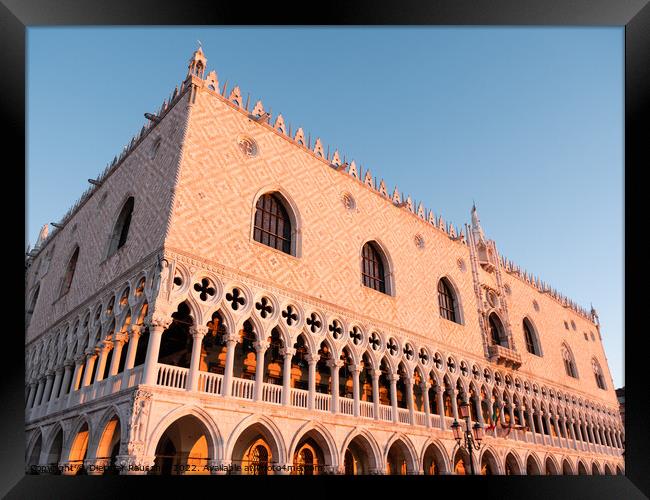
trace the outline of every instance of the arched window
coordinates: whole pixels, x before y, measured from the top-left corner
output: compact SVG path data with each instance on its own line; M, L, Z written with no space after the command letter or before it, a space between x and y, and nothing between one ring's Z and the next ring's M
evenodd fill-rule
M529 353L539 356L541 356L541 350L539 347L539 342L533 326L527 318L524 318L523 323L523 328L526 345L526 347Z
M446 278L441 278L438 283L438 296L440 313L441 317L460 324L460 320L458 312L458 303L453 290L450 284Z
M363 246L362 253L362 281L364 286L374 289L383 293L387 293L386 278L385 270L386 266L382 255L376 244L372 242L368 242Z
M126 243L128 236L134 205L134 198L130 197L124 204L116 222L112 233L109 245L108 256L109 258L113 254Z
M593 370L597 385L599 388L605 390L606 386L603 374L600 365L596 359L597 358L593 358L592 360L592 364Z
M71 286L77 263L79 252L79 247L77 246L71 257L67 266L66 270L61 287L61 290L59 296L65 295L69 290Z
M266 193L259 198L256 205L253 236L254 240L288 254L292 254L292 230L291 221L283 203L277 195L272 193Z
M26 327L28 327L30 323L32 316L36 306L40 290L40 282L36 287L34 292L33 292L31 300L28 308L26 312Z
M504 347L509 347L508 340L504 331L503 326L500 320L496 314L492 312L488 319L490 336L490 340L492 344L496 345L500 345Z
M578 375L573 356L568 347L564 344L562 347L562 356L565 368L567 375L573 378L578 378Z

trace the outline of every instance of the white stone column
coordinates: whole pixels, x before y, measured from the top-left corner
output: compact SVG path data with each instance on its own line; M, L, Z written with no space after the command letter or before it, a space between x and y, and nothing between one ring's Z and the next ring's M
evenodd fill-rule
M149 338L146 357L143 372L142 383L146 385L155 385L157 382L158 366L158 360L162 336L164 331L168 328L171 323L171 319L162 315L153 317L149 324Z
M37 387L36 394L34 402L34 407L38 407L40 405L44 390L46 381L45 377L43 377L39 379Z
M50 371L46 375L46 383L44 391L42 395L41 405L42 404L44 404L48 402L50 397L53 383L54 375L54 373Z
M510 417L510 425L513 426L515 425L514 410L514 402L510 402L508 409ZM481 412L478 413L481 414Z
M134 367L136 354L137 354L137 349L140 337L142 333L142 325L137 325L131 324L128 328L128 337L127 350L126 357L124 365L124 370L125 374Z
M390 383L390 395L392 411L392 419L394 423L399 423L398 413L397 400L397 396L396 383L399 378L399 374L391 373L389 377Z
M475 408L478 407L477 410L477 414L478 422L483 428L485 424L482 412L482 402L480 398L480 395L475 395L472 399L472 400L471 404L475 406ZM513 418L512 415L511 418Z
M85 363L86 357L84 353L75 359L75 369L73 374L72 381L69 392L70 394L77 390L81 387L82 379L81 381L82 371Z
M29 393L26 406L26 409L30 409L32 407L36 393L37 384L33 382L29 384Z
M232 387L232 382L234 361L234 357L237 341L235 334L231 334L226 339L226 343L227 347L226 352L226 361L223 380L222 396L228 397L231 395Z
M409 413L410 424L413 425L415 424L414 411L414 404L413 389L414 385L411 378L407 378L405 386L407 390L407 406Z
M114 336L113 349L113 353L109 370L108 376L110 377L114 376L118 373L121 356L124 344L126 340L126 335L123 333L119 333Z
M431 427L430 416L430 411L429 390L430 386L429 382L421 382L421 387L423 398L423 402L425 417L425 423L426 427Z
M49 399L49 402L52 402L58 399L61 386L63 375L63 367L56 370L53 384L51 392Z
M188 381L186 390L193 392L198 391L198 383L199 373L202 342L203 339L208 330L207 326L194 326L190 328L190 332L193 338L190 366L188 372Z
M281 352L284 357L283 370L283 382L282 401L282 405L286 406L290 404L291 398L290 399L291 383L291 364L292 358L295 354L295 349L291 348L284 348Z
M377 369L372 369L371 372L372 377L373 397L373 405L374 419L377 420L379 419L379 378L381 374L381 370Z
M359 378L359 373L360 369L359 366L351 365L350 370L352 374L353 384L353 415L357 418L359 415L360 401Z
M444 404L444 390L437 384L435 390L436 395L438 408L438 412L440 417L440 428L445 431L446 427L445 415Z
M454 419L459 420L457 404L456 393L456 389L452 387L450 387L447 392L450 396L452 408L452 414L454 418Z
M98 382L104 379L104 375L108 354L112 350L113 346L113 342L108 340L104 340L101 344L99 351L99 355L97 368L94 382Z
M97 355L98 349L94 349L86 352L86 364L82 383L82 387L86 387L91 383L91 379L93 374L93 370L98 354Z
M255 376L254 399L256 401L262 400L263 377L264 371L264 361L265 353L269 345L268 341L258 341L254 344L256 351L256 371Z
M341 360L332 359L328 364L330 369L331 377L331 412L335 414L338 413L339 384L339 371L343 363Z
M67 395L70 391L70 387L72 376L72 367L75 361L71 360L66 360L64 364L64 372L63 379L60 390L60 396Z
M320 358L319 354L307 354L308 368L308 409L314 410L315 406L315 401L316 369L317 363Z

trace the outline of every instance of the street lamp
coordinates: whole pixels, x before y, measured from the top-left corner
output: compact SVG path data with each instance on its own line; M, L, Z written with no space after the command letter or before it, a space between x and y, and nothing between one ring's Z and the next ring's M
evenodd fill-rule
M478 452L481 447L481 442L484 435L484 429L479 423L475 423L470 429L470 418L469 403L465 399L460 406L460 416L465 420L466 426L465 430L462 429L462 425L455 419L451 426L453 433L455 439L458 447L466 449L469 453L469 457L471 474L475 475L474 465L472 456L474 448ZM463 444L460 443L463 439Z

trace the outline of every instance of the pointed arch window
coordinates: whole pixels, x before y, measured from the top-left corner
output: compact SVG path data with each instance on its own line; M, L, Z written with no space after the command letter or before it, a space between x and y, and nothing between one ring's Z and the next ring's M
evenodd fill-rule
M594 357L592 360L592 366L597 385L601 389L606 390L606 386L604 377L599 363Z
M35 291L34 291L26 313L26 327L28 327L31 321L32 316L35 309L40 291L40 283L36 285Z
M566 345L563 345L562 350L562 356L565 369L567 375L573 378L578 378L578 375L574 359L572 354Z
M74 251L67 265L65 275L64 275L59 296L65 295L70 289L76 268L79 252L79 247L77 246Z
M116 222L114 226L109 245L109 248L107 257L111 256L126 243L128 237L134 205L134 198L130 196L124 204Z
M539 356L541 356L541 350L539 346L539 340L533 327L529 320L526 318L524 318L523 323L523 328L526 345L526 347L529 353Z
M450 284L446 278L441 278L438 283L438 297L440 313L441 317L453 322L460 323L458 311L458 302L454 292Z
M371 288L383 293L387 293L386 278L385 270L386 268L384 259L380 251L374 242L368 242L363 246L362 253L362 282L364 286Z
M292 254L292 225L291 220L287 211L279 196L273 193L266 193L259 198L256 205L253 234L254 240L288 254Z
M504 330L502 322L496 314L492 312L488 319L489 326L490 340L493 345L499 345L508 348L509 346L508 340Z

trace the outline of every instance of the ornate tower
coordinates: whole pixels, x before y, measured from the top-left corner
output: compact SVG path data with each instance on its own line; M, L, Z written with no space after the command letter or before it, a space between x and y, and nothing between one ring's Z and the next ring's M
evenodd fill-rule
M477 299L479 320L483 336L485 355L490 361L517 369L521 364L521 360L515 346L508 314L507 300L502 281L498 255L495 242L486 238L481 225L476 207L474 204L471 211L471 227L465 226L468 238L475 294Z
M205 71L207 60L202 50L201 45L193 54L189 62L187 77L189 77L192 75L198 78L202 79Z

